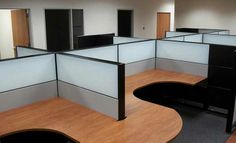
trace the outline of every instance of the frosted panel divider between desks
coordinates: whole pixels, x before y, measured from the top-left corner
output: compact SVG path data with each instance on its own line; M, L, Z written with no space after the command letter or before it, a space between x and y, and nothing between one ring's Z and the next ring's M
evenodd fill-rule
M195 34L197 35L192 35L184 36L184 41L189 42L195 42L202 43L203 37L203 35L201 34Z
M203 39L204 41L202 42L207 43L214 44L225 45L236 46L236 36L228 35L218 35L204 34L204 39Z
M119 45L119 62L127 64L129 63L136 62L153 58L155 58L155 40L152 40L148 41L138 42L134 43L124 44Z
M166 41L162 41L158 40L157 43L157 57L160 58L170 59L174 60L178 60L182 61L198 63L203 64L208 64L209 50L209 45L207 44L201 44L182 42Z
M17 47L17 57L31 56L34 55L45 54L49 52L45 51L38 49L40 50L25 47Z
M78 50L67 52L65 53L74 54L72 55L77 55L89 57L100 59L111 61L113 61L117 62L117 45L113 45L115 46L110 46L102 47L94 48L90 49Z
M225 31L221 31L220 30L219 35L229 35L230 33L230 31L226 30Z
M96 92L100 93L104 95L112 97L117 99L118 97L118 66L112 64L95 61L80 58L66 55L62 55L58 54L57 56L58 78L61 81L63 81L77 86L83 88Z
M181 36L195 34L193 33L185 32L181 32L169 31L171 32L166 32L166 36L167 38L172 37Z
M177 41L184 41L184 36L178 36L176 37L169 37L162 40L164 40Z
M5 61L1 61L0 64L0 80L1 78L0 87L0 92L3 92L15 89L33 85L51 81L56 80L55 59L55 55L53 54L49 54L51 55L45 55L30 57L24 58Z
M140 38L136 38L122 37L113 37L113 44L117 44L126 43L139 41L148 40L146 39Z

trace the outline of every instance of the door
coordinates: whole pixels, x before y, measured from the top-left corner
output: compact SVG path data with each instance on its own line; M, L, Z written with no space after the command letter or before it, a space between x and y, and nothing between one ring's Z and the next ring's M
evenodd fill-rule
M165 38L165 33L169 31L170 31L170 13L157 13L157 32L156 36L157 34L157 39L160 39Z
M131 10L118 10L118 36L127 37L132 37L133 35L133 11Z
M30 46L30 41L29 30L29 26L28 13L26 9L21 9L19 10L11 10L12 27L13 39L13 43L14 47L19 46L17 45L26 46Z
M45 10L46 24L46 29L47 45L47 49L50 51L57 52L55 51L69 50L70 48L70 10Z

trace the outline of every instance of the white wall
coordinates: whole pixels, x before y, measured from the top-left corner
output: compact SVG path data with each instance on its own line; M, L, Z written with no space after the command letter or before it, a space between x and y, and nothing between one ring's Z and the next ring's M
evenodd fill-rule
M231 34L236 34L236 26L235 28L236 22L236 7L235 9L236 4L236 0L176 0L175 5L176 5L175 10L176 8L175 14L176 12L175 23L175 27L186 27L201 28L222 29L227 29L231 30Z
M10 10L0 10L0 58L2 59L9 58L13 58L14 56L13 42L12 25L11 14Z
M70 8L75 9L84 9L84 28L85 34L117 33L117 9L129 9L134 10L134 37L152 38L156 38L156 12L172 12L171 23L171 27L173 31L174 25L174 0L147 0L143 1L131 0L72 0L20 0L0 0L0 8L29 8L31 13L31 17L30 21L31 27L31 38L32 46L40 48L46 49L46 37L45 24L44 9L48 9L52 8L59 9L57 8L68 9ZM143 25L146 28L143 31Z

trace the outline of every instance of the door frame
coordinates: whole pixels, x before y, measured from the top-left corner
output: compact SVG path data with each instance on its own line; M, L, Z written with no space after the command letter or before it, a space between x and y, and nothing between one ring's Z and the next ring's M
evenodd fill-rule
M29 46L31 46L32 48L33 44L33 33L32 30L33 32L32 28L33 30L32 25L33 25L32 22L31 14L31 10L32 9L23 7L19 8L11 8L13 7L9 8L4 8L0 7L0 10L27 10L28 20L28 26L29 34L28 32L29 36Z
M156 38L157 40L158 32L158 20L157 22L158 18L158 14L169 14L169 28L170 30L168 31L171 31L171 12L157 12L156 15ZM165 38L166 36L166 31L165 33Z
M119 31L118 26L118 13L119 15L118 11L121 10L125 10L123 11L127 10L125 11L131 11L131 37L134 37L134 9L117 9L117 37L118 35L118 29Z

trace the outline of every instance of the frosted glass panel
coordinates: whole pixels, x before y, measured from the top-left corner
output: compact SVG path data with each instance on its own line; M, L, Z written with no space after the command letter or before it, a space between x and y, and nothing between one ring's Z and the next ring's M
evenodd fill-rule
M164 40L177 41L184 41L184 36L179 36L177 37L173 37L165 38Z
M113 37L113 42L114 44L118 44L132 42L141 41L146 40L148 39L139 38L135 38L121 37Z
M236 46L236 36L222 35L218 35L204 34L204 43L216 44L223 45L227 45Z
M179 36L188 35L195 34L193 33L185 32L181 32L169 31L171 32L166 32L166 37L172 37Z
M208 64L209 50L209 45L205 44L188 43L184 42L163 41L161 41L157 40L157 57L159 58L163 58L177 60L185 61L190 62L200 63L204 64Z
M203 37L203 35L201 34L195 34L197 35L192 35L186 36L184 37L184 41L189 42L197 42L202 43Z
M117 62L117 45L112 46L102 47L96 48L81 50L79 50L67 52L66 53L77 55L79 55L89 57L100 59L111 61L113 61Z
M17 56L20 57L27 56L36 55L48 53L48 52L40 50L32 49L31 48L17 47Z
M84 88L100 93L104 94L111 97L118 98L118 67L119 66L106 63L99 62L83 59L78 58L65 55L57 55L58 77L59 80L72 84L76 85L80 87Z
M31 57L6 61L1 61L0 64L0 80L1 78L0 87L0 92L2 92L12 90L18 88L24 87L37 84L54 80L56 80L55 62L55 58L54 54L50 54L52 55L46 55Z
M229 35L230 33L230 31L226 30L224 31L220 31L219 34L222 35Z
M119 62L124 63L130 63L147 59L154 58L155 56L155 40L150 40L152 41L147 41L135 43L125 44L119 45Z

